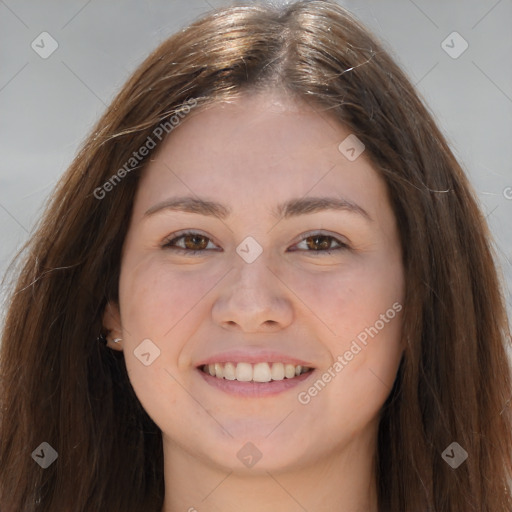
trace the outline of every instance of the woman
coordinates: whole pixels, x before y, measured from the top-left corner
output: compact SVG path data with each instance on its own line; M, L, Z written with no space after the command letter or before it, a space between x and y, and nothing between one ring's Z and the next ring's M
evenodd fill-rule
M212 511L255 510L495 512L511 511L510 479L512 472L511 374L506 351L510 332L490 247L490 236L468 181L413 87L377 42L358 22L333 2L317 0L277 9L254 4L217 10L164 42L137 70L102 117L60 183L28 248L8 309L1 347L0 506L2 511Z

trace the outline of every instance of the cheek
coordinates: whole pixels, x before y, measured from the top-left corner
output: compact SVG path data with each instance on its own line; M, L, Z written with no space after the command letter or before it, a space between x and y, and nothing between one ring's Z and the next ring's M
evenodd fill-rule
M179 331L186 325L190 325L190 316L200 301L221 277L215 274L200 272L192 266L175 270L166 262L156 258L148 259L137 265L127 269L121 274L120 285L120 302L123 326L128 332L129 338L154 338L164 342L163 345L168 345L170 339L176 339L175 332Z
M403 296L403 269L398 258L385 258L377 256L370 258L352 258L341 264L321 271L311 272L297 266L286 272L284 280L300 301L296 301L298 309L304 307L303 318L309 318L316 321L325 336L331 351L343 351L357 335L379 322L378 327L382 325L381 316L391 310L384 320L391 320L386 323L386 330L393 326L394 332L392 338L399 338L399 321L395 321L395 311L392 304L398 303L402 304Z
M130 380L137 395L146 410L157 423L161 424L162 412L170 406L175 407L183 398L180 388L179 366L189 363L180 358L187 341L193 337L193 332L200 324L200 319L194 317L201 312L200 301L221 277L192 271L172 271L169 265L160 260L148 258L136 265L125 265L122 269L119 286L121 318L123 329L123 344L124 356Z
M320 383L316 389L311 389L311 410L320 415L327 408L333 412L332 425L343 425L349 431L356 431L377 414L391 391L402 354L401 341L401 329L403 302L403 271L399 256L387 259L382 256L354 261L335 272L312 275L298 274L293 279L296 284L293 290L314 313L314 317L309 313L307 318L314 318L323 333L322 341L331 358L330 373L324 377L330 381L324 386ZM323 368L319 378L328 370Z

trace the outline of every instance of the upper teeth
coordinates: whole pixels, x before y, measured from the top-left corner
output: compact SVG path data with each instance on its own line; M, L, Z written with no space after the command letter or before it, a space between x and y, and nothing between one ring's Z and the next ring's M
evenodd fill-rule
M213 376L230 380L264 382L268 382L272 380L282 380L285 378L292 378L306 372L310 368L299 365L261 362L253 365L246 362L240 362L236 364L231 362L219 363L204 365L203 370Z

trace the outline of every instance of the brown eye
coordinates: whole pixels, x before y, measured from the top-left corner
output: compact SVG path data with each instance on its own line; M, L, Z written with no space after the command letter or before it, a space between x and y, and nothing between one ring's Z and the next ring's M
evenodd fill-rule
M300 246L300 244L304 244L306 246L298 249L308 253L331 254L331 252L340 250L349 249L348 245L337 238L333 236L320 233L316 233L312 234L306 234L296 246ZM333 247L333 243L338 245Z
M323 235L316 235L305 238L305 240L308 247L313 250L325 250L330 249L331 243L334 238L329 236Z
M162 248L168 249L189 254L194 254L204 252L211 241L209 238L199 233L193 232L187 232L169 239L163 244Z
M205 249L208 244L208 238L201 235L186 235L182 237L184 241L185 248L192 250ZM205 242L206 239L206 244Z

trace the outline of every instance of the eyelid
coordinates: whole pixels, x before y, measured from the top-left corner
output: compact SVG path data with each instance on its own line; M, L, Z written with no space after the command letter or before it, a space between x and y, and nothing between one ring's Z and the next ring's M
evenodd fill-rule
M215 241L211 236L204 233L199 230L191 229L184 229L171 234L165 238L161 246L163 249L167 249L179 251L190 254L195 253L207 252L213 249L204 249L200 250L184 249L180 247L172 246L168 245L175 240L187 236L199 235L209 240L212 244L218 245Z
M347 239L341 235L319 229L318 230L314 230L306 232L300 235L297 241L292 245L296 245L301 242L310 237L315 236L323 236L330 237L337 241L340 245L348 247L349 243ZM313 250L308 252L314 252ZM316 252L321 252L320 250ZM327 252L326 250L322 252Z
M334 248L315 251L311 250L298 249L294 249L290 252L298 251L315 255L329 254L334 251L346 250L351 248L346 238L341 235L323 231L324 230L312 230L300 235L297 241L292 244L292 247L303 242L308 238L314 236L325 236L334 240L339 246ZM186 236L199 235L209 240L213 244L218 245L212 237L198 230L192 229L186 229L175 232L166 237L161 247L161 248L189 255L194 255L211 251L216 249L200 249L194 250L170 245L171 242Z
M301 235L298 241L292 244L292 249L287 252L297 252L302 253L309 257L312 256L313 258L325 256L329 256L333 254L337 254L351 249L351 247L343 236L330 233L326 233L321 230L315 230L317 231L308 232ZM338 246L326 249L318 250L298 249L293 247L304 242L307 238L316 236L331 238Z

